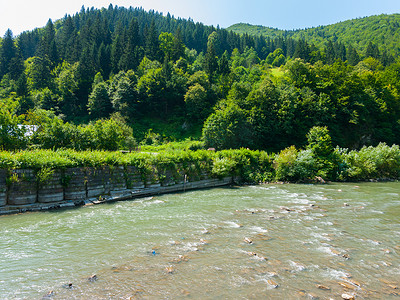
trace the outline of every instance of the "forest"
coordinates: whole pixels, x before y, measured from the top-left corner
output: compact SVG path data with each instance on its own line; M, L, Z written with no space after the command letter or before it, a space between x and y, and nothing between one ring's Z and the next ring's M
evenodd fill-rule
M327 36L323 41L302 36L277 33L273 36L253 35L245 32L239 33L152 11L145 11L141 8L124 8L111 5L104 9L82 8L80 12L55 21L49 20L45 27L24 32L15 37L9 29L0 41L0 142L3 150L30 149L116 150L133 149L140 145L160 145L168 142L189 139L198 140L196 147L222 149L246 148L277 152L290 146L303 147L307 144L307 133L314 127L328 128L333 144L352 150L381 143L400 144L400 64L398 48L393 49L366 34L356 33L365 40L359 43ZM377 17L371 19L370 28L366 18L366 32L374 26ZM388 16L380 16L382 22L392 26ZM321 37L320 30L314 30L316 36Z

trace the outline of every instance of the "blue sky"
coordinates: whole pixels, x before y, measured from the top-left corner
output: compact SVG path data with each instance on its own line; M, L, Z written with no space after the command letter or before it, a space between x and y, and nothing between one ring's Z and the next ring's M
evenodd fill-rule
M125 6L142 6L145 10L153 9L165 13L169 12L176 17L189 18L207 25L219 25L224 28L230 25L241 22L283 29L300 29L322 25L326 25L354 18L382 14L400 13L400 0L394 0L280 0L199 0L195 1L189 0L115 0L112 5ZM89 7L108 7L111 1L97 0L37 0L33 1L19 0L0 0L0 35L1 37L9 27L16 35L25 30L31 30L37 27L43 27L49 18L56 20L63 17L65 13L73 14L79 11L82 6Z

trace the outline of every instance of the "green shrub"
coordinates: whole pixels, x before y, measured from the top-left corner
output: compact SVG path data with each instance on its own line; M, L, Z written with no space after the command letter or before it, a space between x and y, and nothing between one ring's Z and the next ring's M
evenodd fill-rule
M276 176L276 180L287 180L289 181L296 180L296 178L294 170L295 163L298 155L298 151L295 146L291 146L283 150L277 155L276 156L274 162L274 168L276 173L275 178Z
M393 145L391 148L384 143L380 143L377 147L364 147L359 151L355 151L345 152L342 156L347 167L347 171L344 177L345 179L354 180L379 179L386 178L400 178L400 150L398 145Z

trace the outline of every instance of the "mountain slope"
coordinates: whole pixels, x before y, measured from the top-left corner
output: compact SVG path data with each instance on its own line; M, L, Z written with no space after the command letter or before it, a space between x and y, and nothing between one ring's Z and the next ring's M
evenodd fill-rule
M352 46L359 51L364 52L370 42L378 46L381 51L385 50L389 53L396 55L400 53L400 14L393 14L389 15L381 14L383 15L373 16L350 20L330 25L298 30L292 30L288 31L254 25L240 23L231 26L227 29L240 34L246 33L252 35L261 35L273 38L279 36L291 37L295 39L305 39L308 43L313 43L319 48L325 45L326 41L339 42Z

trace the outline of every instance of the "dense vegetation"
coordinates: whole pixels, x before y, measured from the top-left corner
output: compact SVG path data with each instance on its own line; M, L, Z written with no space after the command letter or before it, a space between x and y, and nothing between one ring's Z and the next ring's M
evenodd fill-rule
M0 168L10 170L20 168L34 169L37 174L48 174L57 169L62 169L70 167L87 167L102 168L106 166L135 166L143 176L149 176L158 181L163 180L165 173L168 171L181 176L185 174L192 180L200 179L202 174L206 174L216 177L234 176L243 182L252 183L275 181L309 182L328 180L344 181L348 180L355 181L359 180L400 178L400 148L395 145L390 147L382 143L375 147L364 147L359 151L337 148L333 148L331 139L327 127L313 127L307 135L307 146L303 149L298 149L294 146L289 147L276 154L270 154L264 151L254 151L247 149L228 150L218 151L196 150L165 148L156 154L157 149L153 147L150 152L134 152L130 153L99 151L51 150L41 150L21 151L14 153L0 150Z
M400 50L399 46L400 40L400 14L385 15L373 16L349 20L334 24L325 26L320 26L312 28L292 30L282 30L266 27L241 23L232 25L227 29L240 34L248 34L256 36L260 35L270 38L275 38L279 37L295 39L295 40L302 39L313 44L319 48L325 47L327 42L329 41L343 45L350 46L350 45L360 53L365 53L370 45L375 45L382 54L385 53L397 56L400 54Z
M32 148L90 150L131 150L139 145L160 145L167 141L202 137L202 142L187 147L225 149L241 147L278 152L292 145L296 155L307 154L295 149L305 148L308 142L307 135L313 126L328 127L333 144L352 149L360 149L364 146L375 146L382 142L389 144L400 144L400 60L396 48L386 49L371 38L365 49L329 37L322 43L289 35L277 35L273 38L244 34L240 35L226 30L135 8L126 9L111 6L106 10L85 9L73 16L68 16L53 23L50 19L45 27L13 36L11 30L7 31L0 44L0 143L4 150Z

